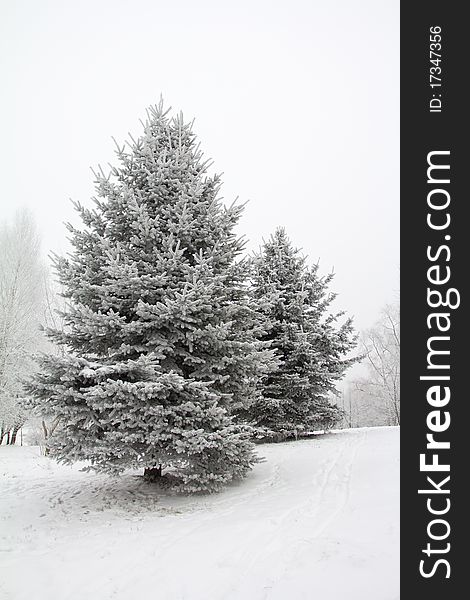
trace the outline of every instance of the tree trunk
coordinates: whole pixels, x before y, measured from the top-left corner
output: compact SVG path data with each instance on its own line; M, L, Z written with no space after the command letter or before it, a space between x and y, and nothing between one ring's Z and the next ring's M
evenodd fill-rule
M158 465L150 468L145 468L144 471L144 478L150 481L154 481L158 479L162 476L162 465Z
M10 441L10 445L14 445L16 444L16 440L17 434L19 430L19 427L14 427L12 431Z
M45 420L42 420L41 422L43 430L44 438L45 441L47 441L48 437L48 431L47 426Z

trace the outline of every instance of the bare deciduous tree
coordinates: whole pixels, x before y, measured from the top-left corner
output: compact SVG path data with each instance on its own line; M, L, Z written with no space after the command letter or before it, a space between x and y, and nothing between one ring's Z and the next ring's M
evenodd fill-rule
M40 253L40 239L32 216L27 211L19 211L11 224L3 224L0 229L0 443L6 439L6 443L15 443L17 432L24 422L25 416L21 401L23 394L23 380L36 368L32 354L39 349L44 337L41 332L39 323L44 309L44 296L45 266Z
M354 382L357 391L362 393L369 406L382 413L384 424L395 425L400 425L400 318L398 305L388 305L383 309L380 320L370 329L365 332L362 337L362 344L366 363L369 372L368 376Z

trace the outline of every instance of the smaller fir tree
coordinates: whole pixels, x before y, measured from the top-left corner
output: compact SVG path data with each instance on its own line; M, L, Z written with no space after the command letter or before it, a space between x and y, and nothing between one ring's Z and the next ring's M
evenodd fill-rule
M280 362L279 367L265 378L263 396L255 399L244 415L268 439L281 439L296 437L304 432L332 427L341 417L341 411L328 400L330 396L337 393L335 385L344 376L345 370L359 359L348 357L357 340L351 318L346 319L344 323L337 324L344 313L331 314L328 310L336 295L327 291L334 274L319 277L317 264L309 268L299 250L293 247L283 228L278 228L252 261L252 294L264 316L266 333L262 341L270 342Z

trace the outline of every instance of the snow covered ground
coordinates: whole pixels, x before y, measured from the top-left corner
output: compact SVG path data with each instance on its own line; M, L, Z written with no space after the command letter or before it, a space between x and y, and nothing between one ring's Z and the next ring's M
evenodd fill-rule
M5 600L122 600L149 598L161 600L391 600L399 598L399 428L377 428L342 431L295 442L258 446L259 453L267 458L246 480L217 495L196 497L172 497L132 474L116 479L80 472L78 467L63 467L39 455L38 447L0 447L0 599Z

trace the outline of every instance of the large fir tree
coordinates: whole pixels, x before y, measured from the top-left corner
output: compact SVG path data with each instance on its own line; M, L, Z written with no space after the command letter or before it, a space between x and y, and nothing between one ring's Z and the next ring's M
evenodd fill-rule
M265 320L267 332L262 339L270 343L280 361L279 368L266 378L262 396L254 399L248 410L243 412L245 418L253 423L267 438L280 439L295 436L307 431L329 428L341 418L341 411L328 400L335 391L335 385L343 376L347 368L358 360L347 356L357 344L351 318L339 324L340 319L344 313L330 313L329 308L336 295L327 291L333 275L319 277L317 264L309 268L299 250L295 249L283 229L279 228L263 246L260 253L254 256L252 262L252 294Z
M55 258L55 267L68 302L65 331L49 330L49 335L66 350L64 356L44 356L40 372L32 382L33 404L41 411L56 414L62 421L50 443L50 454L63 462L87 460L92 469L118 474L127 468L144 468L147 476L158 477L165 468L178 488L185 491L216 490L232 479L246 475L255 460L248 427L234 423L229 414L257 396L257 381L270 364L272 353L255 339L259 329L256 312L251 308L246 289L246 262L239 257L244 245L233 231L243 208L234 205L225 209L218 196L220 177L210 176L191 127L180 117L170 118L160 105L149 110L142 137L117 150L118 164L107 177L101 170L96 176L97 195L92 209L75 204L85 227L78 229L68 225L73 251L66 257Z

